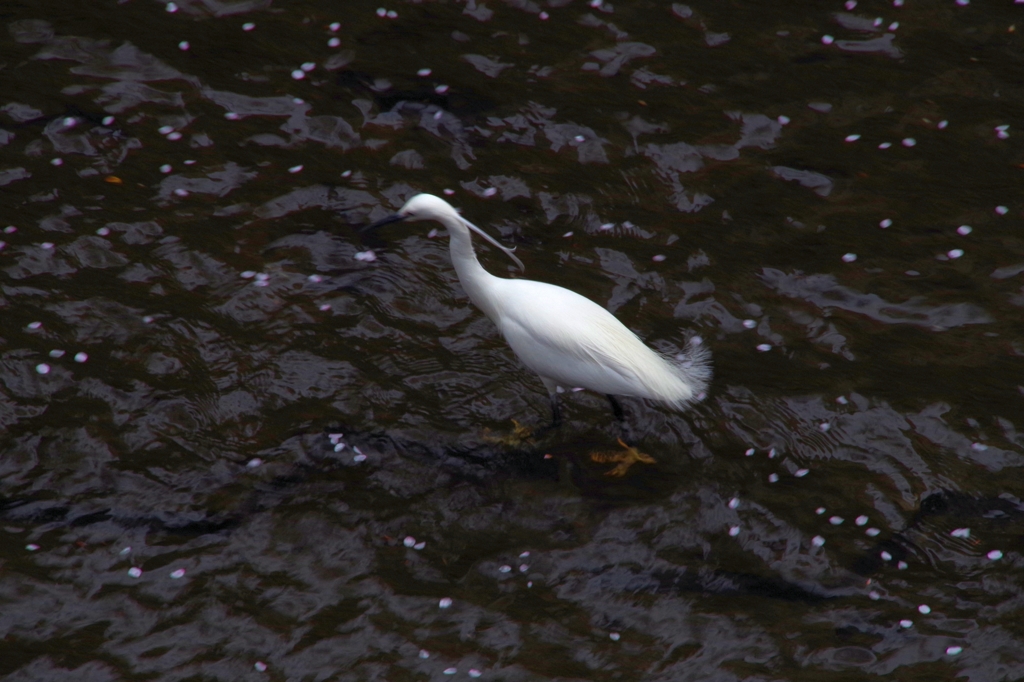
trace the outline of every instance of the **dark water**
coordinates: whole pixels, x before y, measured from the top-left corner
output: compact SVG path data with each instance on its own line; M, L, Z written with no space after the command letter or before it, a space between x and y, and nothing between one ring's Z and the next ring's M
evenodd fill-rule
M1019 2L761 3L393 2L381 18L374 3L177 2L9 2L0 9L0 228L0 437L0 673L12 680L639 680L1015 680L1024 677L1024 481L1024 235L1022 231L1024 8ZM698 333L714 354L715 377L707 399L685 415L635 400L624 401L639 447L657 459L614 479L590 453L614 450L620 431L601 395L565 396L566 425L523 441L511 420L535 428L548 420L546 393L461 292L441 235L424 222L360 236L357 227L391 213L414 193L445 191L470 219L517 248L530 277L566 286L603 303L651 344L668 351ZM492 249L480 248L486 268L504 275L511 264Z

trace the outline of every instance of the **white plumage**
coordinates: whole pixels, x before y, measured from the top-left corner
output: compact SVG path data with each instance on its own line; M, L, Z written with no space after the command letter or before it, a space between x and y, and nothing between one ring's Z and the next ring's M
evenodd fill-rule
M621 410L613 397L617 395L652 399L682 409L697 399L704 390L711 375L709 355L703 346L691 343L686 354L676 360L652 350L602 306L568 289L537 281L499 278L485 271L478 261L471 242L471 230L506 253L523 269L523 265L513 253L460 215L444 199L428 194L413 196L394 216L374 224L378 225L403 220L436 220L449 230L451 257L461 283L470 298L498 328L514 352L524 365L539 375L549 393L555 422L559 421L557 388L581 387L606 394L621 419Z

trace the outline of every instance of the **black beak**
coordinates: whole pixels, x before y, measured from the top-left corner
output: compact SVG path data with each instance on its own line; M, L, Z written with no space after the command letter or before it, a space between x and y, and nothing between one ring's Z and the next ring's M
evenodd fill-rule
M360 233L365 233L385 225L405 220L407 218L400 214L394 214L381 220L360 228Z

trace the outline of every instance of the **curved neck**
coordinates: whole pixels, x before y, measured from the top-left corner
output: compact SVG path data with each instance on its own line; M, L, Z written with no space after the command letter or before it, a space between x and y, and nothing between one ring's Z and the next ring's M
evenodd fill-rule
M494 284L498 278L490 274L480 265L473 247L469 230L463 224L446 223L450 237L450 255L461 284L473 303L479 308L493 321L497 323L497 302L492 292Z

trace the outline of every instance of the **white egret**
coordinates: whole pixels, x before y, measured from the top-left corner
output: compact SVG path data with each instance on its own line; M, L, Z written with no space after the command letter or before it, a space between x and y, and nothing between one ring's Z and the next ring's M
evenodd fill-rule
M700 397L711 375L709 353L698 343L691 343L687 352L675 358L658 353L647 346L606 309L573 291L551 284L529 280L499 278L487 272L479 263L471 243L471 230L504 252L524 271L524 266L514 253L464 218L445 200L429 194L420 194L410 198L397 213L364 229L400 221L434 220L445 226L449 232L451 258L461 284L473 303L495 324L519 359L539 376L549 394L554 425L561 421L558 397L558 388L581 387L603 393L608 397L617 419L623 422L622 410L615 395L653 399L681 410Z

